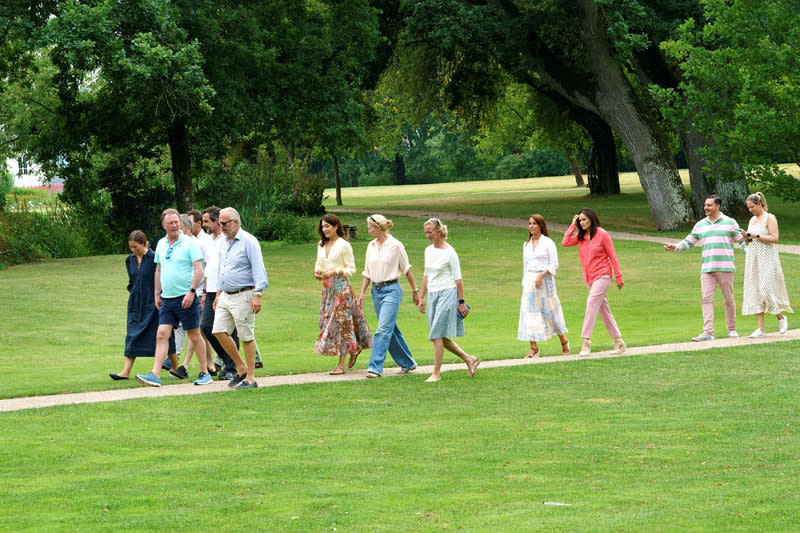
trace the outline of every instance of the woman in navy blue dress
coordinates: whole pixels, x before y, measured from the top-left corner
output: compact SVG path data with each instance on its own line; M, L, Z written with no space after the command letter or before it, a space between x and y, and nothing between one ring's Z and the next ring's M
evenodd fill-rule
M138 357L154 357L158 324L158 310L155 305L154 296L154 276L155 272L154 253L148 246L147 238L141 230L134 230L129 237L129 247L132 253L126 258L126 267L129 279L128 287L129 297L127 307L127 330L124 353L125 357L124 370L118 374L108 374L113 380L124 380L129 379L134 360ZM175 353L174 340L170 338L169 354Z

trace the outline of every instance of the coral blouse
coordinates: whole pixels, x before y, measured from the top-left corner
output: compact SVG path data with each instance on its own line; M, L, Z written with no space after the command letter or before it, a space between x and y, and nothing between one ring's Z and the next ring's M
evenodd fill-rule
M612 240L604 229L598 227L595 236L590 240L586 239L579 241L576 231L577 226L572 223L566 232L562 241L562 246L568 247L577 245L586 285L590 285L598 278L605 275L612 277L612 266L616 276L616 284L623 283L622 277Z

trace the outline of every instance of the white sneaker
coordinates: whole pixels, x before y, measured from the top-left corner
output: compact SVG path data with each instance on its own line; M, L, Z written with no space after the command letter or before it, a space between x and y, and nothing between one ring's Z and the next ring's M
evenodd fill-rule
M779 330L779 331L782 335L784 332L785 334L788 329L788 321L786 317L783 318L778 320Z
M714 340L714 336L715 335L711 334L708 335L704 333L690 339L693 340L691 341L698 342L709 341Z
M756 338L765 336L765 333L759 328L757 328L754 332L749 335L750 338Z
M735 331L729 331L729 336L730 338L734 338L739 337L739 333L734 330Z

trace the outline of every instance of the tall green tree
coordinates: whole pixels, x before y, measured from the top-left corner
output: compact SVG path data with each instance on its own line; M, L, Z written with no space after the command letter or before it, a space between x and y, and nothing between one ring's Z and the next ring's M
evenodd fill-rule
M662 230L671 230L690 221L692 216L674 160L668 137L647 94L638 83L632 82L628 66L632 53L647 46L649 42L647 35L628 31L628 27L610 24L626 13L641 4L633 0L621 2L583 0L530 3L507 1L489 2L446 0L419 0L408 3L408 43L421 43L444 58L446 67L439 79L446 81L447 90L458 100L465 101L467 94L481 94L482 87L475 80L486 80L479 73L489 71L487 65L496 64L519 82L554 92L574 106L594 114L611 127L625 145L635 164L657 227Z
M800 3L793 0L778 0L767 2L748 0L705 0L703 16L690 19L682 27L678 37L663 44L665 52L680 65L684 78L675 89L663 89L660 94L671 106L670 117L677 123L691 123L697 134L714 141L703 145L700 151L711 173L726 176L744 175L751 184L790 201L800 201L800 183L781 167L780 163L800 163L800 132L797 127L800 120Z
M54 113L49 114L67 142L56 147L39 139L26 145L41 161L50 163L75 184L84 179L92 150L117 154L104 160L130 165L130 156L149 156L161 146L168 146L177 204L182 211L193 206L193 163L204 157L220 158L233 146L249 146L254 158L259 146L279 142L289 160L300 150L306 155L316 145L336 151L363 140L362 105L359 98L365 64L371 60L377 39L375 10L364 0L342 2L337 0L250 2L238 0L167 0L93 1L67 0L51 4L48 16L40 18L38 29L40 41L33 53L46 54L55 70L47 81L57 98Z

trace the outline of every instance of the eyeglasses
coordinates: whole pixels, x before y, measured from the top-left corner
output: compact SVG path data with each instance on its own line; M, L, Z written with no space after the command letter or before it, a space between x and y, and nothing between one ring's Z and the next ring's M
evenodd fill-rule
M225 228L228 223L233 222L233 220L223 221L219 220L217 223L219 226Z
M424 223L426 224L430 223L434 224L438 226L440 225L440 221L438 218L432 217L434 218L430 218Z
M178 244L178 242L175 242L173 245L169 246L169 247L165 256L165 259L170 259L172 251Z

